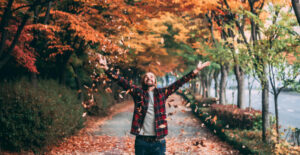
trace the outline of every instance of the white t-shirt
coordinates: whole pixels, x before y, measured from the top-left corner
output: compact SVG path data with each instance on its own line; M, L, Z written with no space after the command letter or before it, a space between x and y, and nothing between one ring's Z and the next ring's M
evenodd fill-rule
M155 136L156 135L155 130L155 119L154 106L154 102L153 91L149 91L149 102L147 112L144 119L143 125L140 132L140 135L153 136Z

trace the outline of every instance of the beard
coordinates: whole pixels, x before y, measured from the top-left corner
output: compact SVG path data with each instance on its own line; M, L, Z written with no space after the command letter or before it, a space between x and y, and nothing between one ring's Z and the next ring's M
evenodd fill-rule
M150 87L155 85L155 82L151 80L147 80L149 81L146 81L145 86L146 84L149 88Z
M156 85L153 83L147 83L146 86L151 87Z

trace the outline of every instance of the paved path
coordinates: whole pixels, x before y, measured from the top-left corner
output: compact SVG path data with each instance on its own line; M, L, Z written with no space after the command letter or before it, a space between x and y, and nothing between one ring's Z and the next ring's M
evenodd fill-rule
M220 154L238 154L238 152L215 136L193 115L189 108L185 107L183 103L184 101L179 95L173 95L169 97L167 104L168 120L169 134L166 138L167 144L167 154L205 154L209 155ZM53 150L52 153L75 154L134 154L134 136L129 134L133 111L133 105L132 103L124 108L120 112L96 126L90 128L90 130L84 132L80 135L69 138L68 140L59 147ZM95 120L96 125L97 120Z

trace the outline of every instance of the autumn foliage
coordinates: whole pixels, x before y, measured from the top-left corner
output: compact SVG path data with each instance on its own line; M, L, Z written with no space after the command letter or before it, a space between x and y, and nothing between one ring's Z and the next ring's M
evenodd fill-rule
M214 61L215 66L203 71L201 75L201 80L206 79L211 81L211 73L218 72L218 68L228 65L228 73L230 67L239 64L243 70L253 70L253 68L247 68L254 58L259 58L261 55L250 55L256 52L257 43L264 46L264 42L256 42L255 38L250 36L251 31L259 30L258 34L253 36L265 37L259 34L264 30L260 26L267 21L270 14L264 7L268 4L283 6L291 6L290 1L286 0L155 0L0 0L0 69L1 73L0 82L13 79L16 75L20 77L27 76L33 83L32 87L36 87L35 81L41 78L58 80L61 85L66 85L76 90L74 98L78 98L81 104L90 115L102 115L107 108L112 105L115 100L126 98L127 92L122 91L111 82L99 66L96 54L101 54L106 57L111 68L115 68L131 81L139 82L138 77L149 70L159 77L170 75L178 76L180 73L189 71L200 59ZM212 105L209 109L211 116L206 115L211 124L221 121L230 128L252 129L256 128L260 129L259 125L261 117L261 112L246 109L242 110L232 105ZM294 63L299 62L294 53L287 53L282 56ZM192 104L193 108L204 108L217 100L214 100L208 104L202 100L200 104ZM49 102L42 98L38 98L45 104ZM251 25L258 27L251 30ZM202 90L210 90L206 88Z
M261 111L255 110L245 109L241 109L239 108L235 105L222 105L214 104L210 106L211 113L212 115L217 117L220 120L224 122L224 124L228 125L228 128L233 128L248 129L260 129L261 113Z

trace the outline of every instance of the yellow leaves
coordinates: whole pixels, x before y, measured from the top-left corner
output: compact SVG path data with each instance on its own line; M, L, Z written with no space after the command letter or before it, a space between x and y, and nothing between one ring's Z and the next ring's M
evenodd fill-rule
M270 2L276 5L285 6L292 6L291 1L292 0L269 0Z
M262 21L266 21L267 19L270 15L270 13L266 11L262 11L259 15L259 17Z

